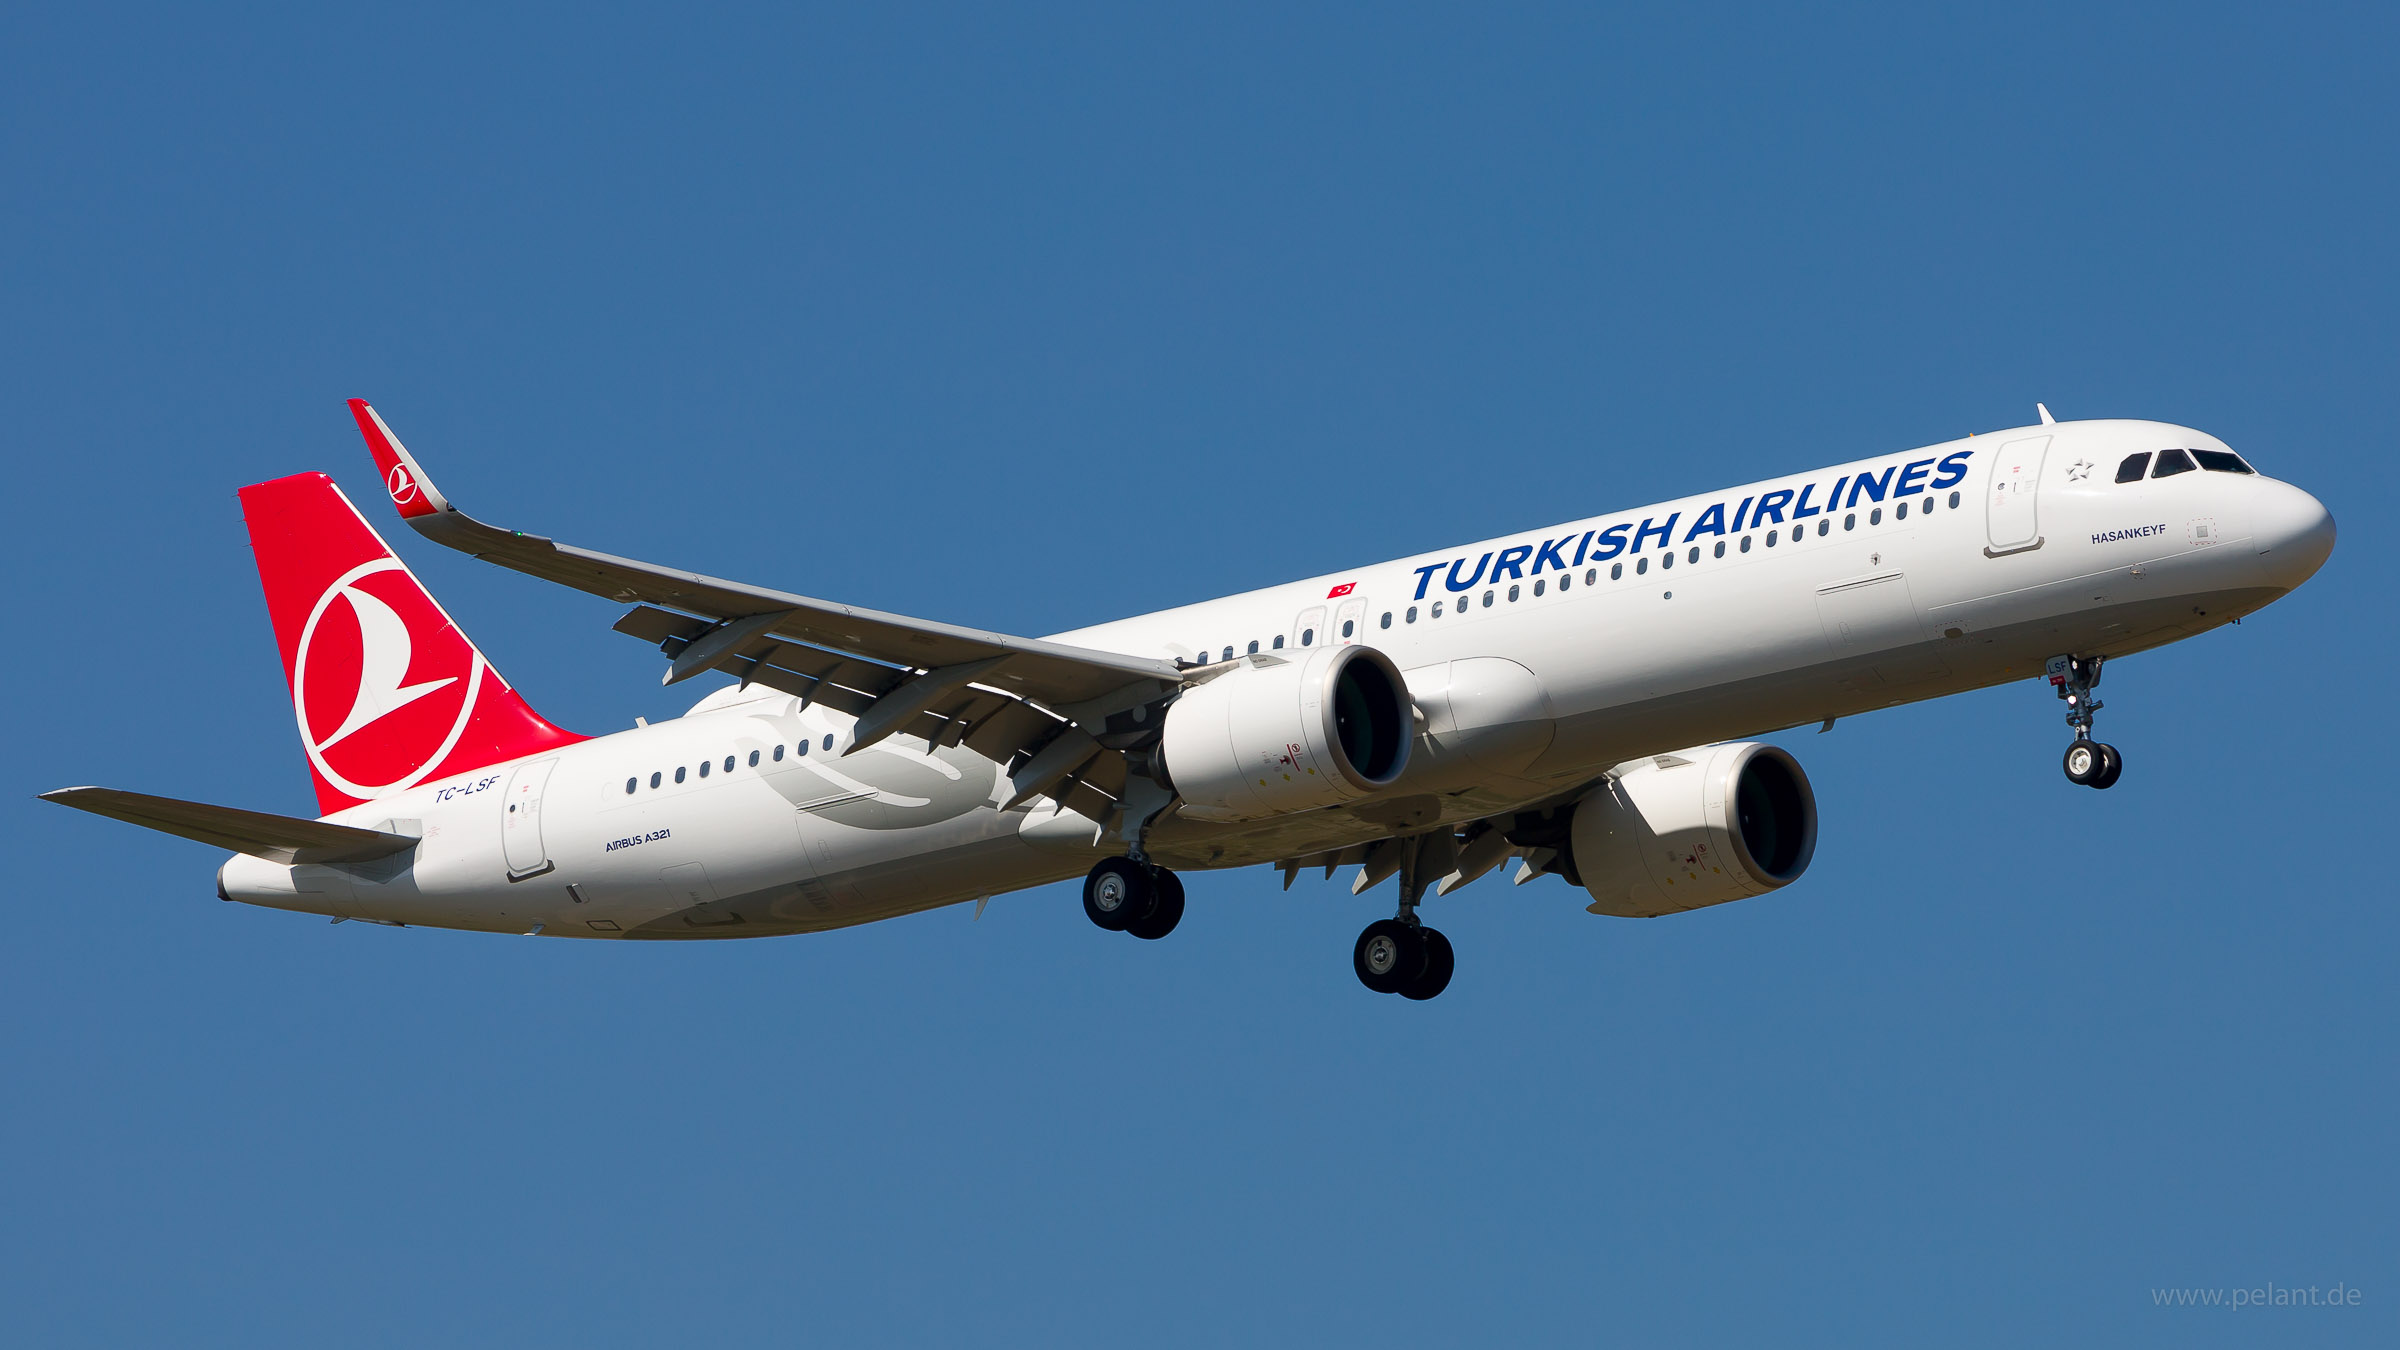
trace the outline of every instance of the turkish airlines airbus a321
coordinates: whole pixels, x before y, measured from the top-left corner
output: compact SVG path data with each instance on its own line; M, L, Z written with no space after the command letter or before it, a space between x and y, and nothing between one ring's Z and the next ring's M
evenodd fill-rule
M2299 586L2329 558L2336 530L2324 506L2195 429L2148 421L2052 421L1671 501L1035 639L955 627L682 572L485 525L451 504L368 404L350 405L402 519L432 541L631 606L614 627L665 651L669 684L711 671L736 677L672 722L586 738L543 720L490 665L325 474L299 474L239 493L323 816L307 820L86 786L47 799L237 851L217 872L222 898L361 921L586 938L731 938L835 929L1083 875L1085 911L1100 928L1157 940L1183 915L1178 868L1357 869L1354 894L1397 877L1396 915L1368 924L1353 949L1356 975L1373 991L1431 999L1452 977L1452 945L1417 912L1516 857L1518 882L1554 874L1589 894L1592 914L1648 918L1759 895L1799 879L1817 844L1814 793L1789 752L1744 737L2044 674L2067 709L2066 777L2094 789L2118 780L2120 754L2091 736L2103 663L2231 623Z

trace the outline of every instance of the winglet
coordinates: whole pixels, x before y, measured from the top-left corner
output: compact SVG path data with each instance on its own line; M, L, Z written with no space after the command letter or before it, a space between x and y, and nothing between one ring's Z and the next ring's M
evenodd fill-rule
M347 401L383 478L387 492L402 517L409 520L454 510L367 401L354 398Z

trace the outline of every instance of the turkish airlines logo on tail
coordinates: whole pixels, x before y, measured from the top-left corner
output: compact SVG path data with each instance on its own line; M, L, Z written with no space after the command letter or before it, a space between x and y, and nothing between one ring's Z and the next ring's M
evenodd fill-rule
M310 759L327 783L362 801L415 784L443 762L469 726L487 667L481 656L395 558L388 556L352 568L332 582L315 601L300 635L293 673L294 699L300 734Z
M405 463L395 462L386 475L387 492L396 505L406 505L417 498L419 490L414 477Z

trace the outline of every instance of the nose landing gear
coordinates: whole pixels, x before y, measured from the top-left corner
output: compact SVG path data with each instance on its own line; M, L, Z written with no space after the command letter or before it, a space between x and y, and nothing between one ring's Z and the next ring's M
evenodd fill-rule
M2059 697L2069 705L2065 720L2077 735L2065 753L2062 766L2068 780L2079 785L2103 790L2115 784L2123 768L2122 758L2114 746L2092 740L2093 715L2104 705L2092 694L2101 678L2104 657L2056 656L2047 662L2047 674Z

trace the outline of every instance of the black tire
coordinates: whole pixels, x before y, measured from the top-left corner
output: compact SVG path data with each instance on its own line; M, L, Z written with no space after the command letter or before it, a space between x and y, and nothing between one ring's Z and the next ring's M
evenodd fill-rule
M1420 976L1425 968L1426 948L1417 931L1393 918L1373 922L1363 930L1354 947L1354 969L1363 986L1376 993L1395 993Z
M1155 898L1147 913L1133 917L1125 924L1125 931L1140 939L1155 940L1165 937L1175 929L1184 913L1185 899L1183 884L1174 872L1162 867L1150 874Z
M2062 760L2062 768L2069 781L2082 786L2094 786L2106 766L2103 748L2099 743L2080 737L2069 746Z
M2106 789L2112 787L2121 775L2123 764L2121 755L2113 745L2104 743L2099 746L2104 763L2100 773L2090 785L2096 789Z
M1088 874L1083 889L1084 907L1088 918L1097 926L1107 931L1124 931L1132 917L1152 909L1156 892L1148 871L1124 857L1113 857L1099 861Z
M1439 995L1448 986L1454 969L1454 951L1448 939L1436 929L1419 928L1419 937L1426 950L1426 965L1417 978L1399 989L1403 997L1417 1001L1429 1000Z

